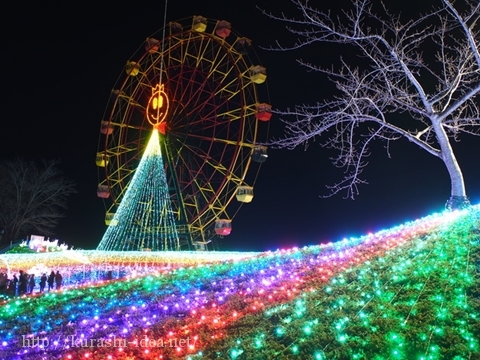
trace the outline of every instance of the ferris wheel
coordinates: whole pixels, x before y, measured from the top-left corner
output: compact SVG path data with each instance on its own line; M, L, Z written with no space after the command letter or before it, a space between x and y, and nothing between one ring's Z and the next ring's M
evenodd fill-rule
M99 175L97 195L105 200L106 208L105 223L110 225L140 161L153 126L158 130L171 203L180 240L179 249L206 250L214 236L229 235L232 229L232 220L241 205L253 200L253 187L261 164L267 159L267 147L259 144L266 141L271 110L266 93L266 69L250 59L253 53L251 40L235 33L227 21L209 20L201 16L170 23L148 38L128 62L114 89L100 127L100 136L96 159Z

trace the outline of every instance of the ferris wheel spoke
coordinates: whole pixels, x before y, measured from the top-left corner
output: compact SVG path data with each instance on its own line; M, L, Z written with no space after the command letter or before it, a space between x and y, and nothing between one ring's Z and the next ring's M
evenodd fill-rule
M222 163L220 159L213 157L209 153L205 152L200 149L196 148L191 148L186 145L186 149L190 150L190 152L198 155L203 161L203 166L209 166L212 174L217 173L223 176L229 176L234 183L239 184L242 182L240 175L239 177L233 170L235 169L229 169L225 167Z
M213 140L214 142L224 144L230 145L236 147L244 147L252 149L256 146L252 142L252 144L235 140L231 140L229 139L216 137L214 138L209 137L195 134L191 134L189 135L191 138L195 138L200 140L211 141Z
M125 103L121 105L128 106L126 107L132 106L140 109L145 110L145 106L138 102L137 102L133 96L129 96L124 93L120 93L118 97L119 101L121 101Z
M179 155L180 165L185 168L190 170L187 178L183 178L180 180L182 188L188 188L193 190L190 192L196 193L206 185L210 186L219 182L219 174L208 167L208 163L205 162L203 158L206 155L203 155L197 151L189 151L186 147L185 150Z
M195 87L189 87L189 89L192 93L188 101L183 104L186 111L187 116L199 113L213 116L214 111L222 106L226 106L228 102L225 98L220 102L215 98L214 89L222 86L218 84L213 84L209 83L209 78L203 77L202 81L197 82Z

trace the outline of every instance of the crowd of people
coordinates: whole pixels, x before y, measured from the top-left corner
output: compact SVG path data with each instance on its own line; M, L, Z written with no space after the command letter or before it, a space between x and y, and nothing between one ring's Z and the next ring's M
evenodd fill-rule
M37 284L37 280L34 274L28 274L20 269L19 275L14 274L11 280L6 273L0 273L0 295L15 296L20 296L28 294L33 294ZM55 272L51 271L50 275L43 273L39 280L39 293L43 293L47 287L47 291L60 290L63 282L63 278L59 271Z

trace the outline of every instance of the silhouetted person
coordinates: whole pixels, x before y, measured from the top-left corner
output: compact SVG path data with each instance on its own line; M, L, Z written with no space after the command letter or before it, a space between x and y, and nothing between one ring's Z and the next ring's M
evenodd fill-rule
M28 278L26 273L21 270L20 269L19 284L18 282L19 291L18 291L20 296L26 293L27 293Z
M9 280L8 289L7 288L8 294L8 295L14 297L16 294L16 286L18 282L18 280L14 274L14 279Z
M62 283L63 278L61 274L60 274L58 270L57 271L57 272L55 276L56 289L59 290L60 290Z
M55 279L55 275L54 271L52 271L49 276L47 281L48 283L48 291L52 290L54 286Z
M42 293L44 291L47 281L47 277L45 273L41 276L40 283L40 292Z
M35 286L35 275L33 274L31 274L28 279L28 293L31 294L33 293L33 290Z
M8 275L4 273L0 273L0 293L6 293L8 280L7 276Z
M11 282L11 284L13 288L13 295L16 296L17 294L17 286L19 281L16 275L14 274L13 278Z

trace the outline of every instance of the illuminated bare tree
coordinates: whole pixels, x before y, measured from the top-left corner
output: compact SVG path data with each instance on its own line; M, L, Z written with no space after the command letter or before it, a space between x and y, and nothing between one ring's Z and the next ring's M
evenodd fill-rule
M2 241L9 242L34 231L42 235L49 235L64 215L62 210L66 209L68 196L76 192L73 182L65 178L57 167L58 162L52 161L43 161L40 166L34 162L17 158L11 161L1 161L0 166L0 226L5 231Z
M308 69L326 74L336 85L339 93L332 99L312 105L301 105L290 111L281 111L286 125L285 137L274 141L277 146L284 148L294 148L317 137L323 146L338 150L338 155L333 160L334 164L346 170L343 180L329 187L332 195L344 190L351 199L358 194L358 185L366 182L361 177L372 141L378 139L385 141L387 150L390 141L405 138L444 162L451 179L451 195L446 208L457 208L469 205L462 173L450 143L456 141L461 134L479 135L480 124L478 94L480 90L480 55L479 50L480 36L477 22L480 17L480 2L465 0L460 1L440 0L438 6L429 12L414 19L405 20L399 15L392 15L385 6L364 0L353 0L351 9L335 16L330 13L317 10L309 0L292 0L302 16L298 19L266 13L270 17L287 23L289 31L300 39L292 46L279 45L275 50L292 50L318 43L333 43L347 47L348 51L358 55L358 60L346 60L341 57L339 66L326 69L302 60L298 61Z

